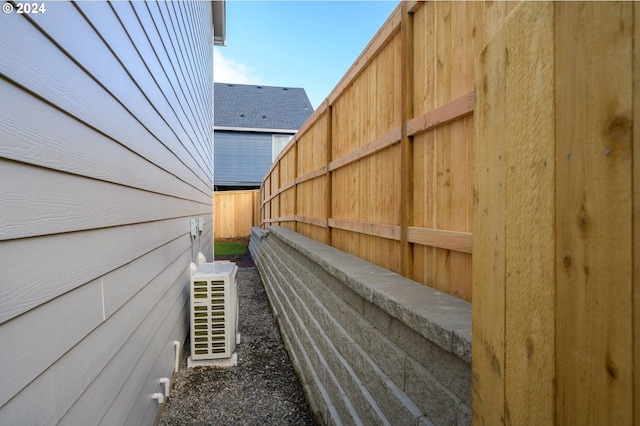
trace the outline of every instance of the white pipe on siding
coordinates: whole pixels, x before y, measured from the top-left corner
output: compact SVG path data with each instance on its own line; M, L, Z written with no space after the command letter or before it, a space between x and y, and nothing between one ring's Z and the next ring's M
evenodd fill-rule
M164 385L164 395L165 397L169 397L170 393L170 379L165 377L163 379L162 377L159 381L160 384Z
M174 341L173 343L175 350L175 357L174 368L174 372L178 372L179 368L180 349L180 345L181 345L179 341Z

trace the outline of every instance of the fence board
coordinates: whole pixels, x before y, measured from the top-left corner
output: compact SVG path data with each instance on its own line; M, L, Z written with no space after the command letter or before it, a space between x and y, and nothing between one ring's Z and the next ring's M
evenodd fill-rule
M555 341L548 338L555 334L555 315L554 311L555 289L548 284L554 280L554 228L555 174L553 167L555 152L554 104L553 99L553 5L548 3L537 5L525 3L505 25L507 33L505 60L507 67L505 86L514 89L507 95L506 106L507 121L503 129L507 136L506 156L507 160L505 197L506 213L505 221L506 247L505 267L506 271L505 313L508 326L505 331L505 391L509 406L507 414L514 424L550 424L554 422L554 363ZM523 32L529 36L522 37Z
M480 424L505 424L504 370L505 366L504 318L505 312L505 261L506 249L504 220L505 214L505 200L502 194L506 179L506 168L504 154L506 150L506 136L501 128L506 121L506 94L503 87L506 77L506 59L503 55L507 37L502 33L497 35L479 57L475 80L483 83L478 88L475 114L477 141L492 141L488 144L478 143L475 147L475 163L482 166L474 170L474 179L477 189L477 197L474 222L473 291L475 302L472 306L472 314L474 330L472 344L474 349L472 369L475 377L482 378L473 381L473 422Z
M556 41L557 167L558 195L557 216L557 307L558 341L564 343L557 351L558 421L568 424L631 424L630 414L634 402L632 384L632 250L631 193L632 174L631 129L633 93L632 80L632 3L581 3L556 6ZM588 390L581 387L582 383L589 383Z
M451 123L451 134L450 147L451 162L450 185L451 191L450 198L451 208L450 212L451 220L447 229L455 231L469 231L468 218L472 213L471 200L468 196L468 185L471 185L469 174L472 170L472 157L468 157L468 147L472 141L467 140L469 121L464 118ZM450 272L450 294L468 300L472 299L471 278L467 266L471 261L470 257L463 253L456 251L450 251L450 261L449 266Z
M413 72L414 77L413 82L413 110L414 116L418 116L432 110L437 107L434 99L435 89L434 75L437 68L434 63L434 50L433 41L435 38L434 27L435 7L435 2L427 2L414 13L414 49Z
M634 400L637 400L640 389L640 256L637 255L640 251L640 131L633 131L633 138L633 205L633 251L634 255L633 274L633 348L634 357L633 361L634 381L633 387L634 391ZM633 67L633 123L640 123L640 41L640 3L634 3L634 49L633 56L634 60ZM640 404L635 403L633 407L634 411L633 418L636 423L640 421Z

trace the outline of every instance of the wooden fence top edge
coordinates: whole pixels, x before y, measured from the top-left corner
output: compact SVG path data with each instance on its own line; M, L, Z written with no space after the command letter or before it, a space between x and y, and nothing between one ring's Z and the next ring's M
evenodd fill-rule
M260 189L248 189L244 190L239 190L219 191L214 191L214 195L225 195L244 194L255 193L260 191Z
M296 139L301 138L317 121L328 109L328 102L325 98L320 104L317 109L313 112L297 131L296 135Z
M376 55L378 51L385 47L394 35L399 32L402 19L402 1L400 3L385 22L372 39L331 92L327 98L328 105L332 106L345 90L350 86Z
M276 158L271 166L265 175L266 176L270 174L276 165L288 152L298 141L317 121L327 110L328 106L328 102L326 98L320 105L308 118L293 136L291 140L285 146Z

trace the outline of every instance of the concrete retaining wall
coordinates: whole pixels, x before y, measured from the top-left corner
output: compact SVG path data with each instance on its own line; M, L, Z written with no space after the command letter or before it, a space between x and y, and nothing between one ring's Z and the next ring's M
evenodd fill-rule
M396 425L439 424L471 424L471 304L422 285L329 246L312 240L283 227L272 227L265 231L259 228L252 228L250 250L266 289L287 348L303 384L313 411L322 424L392 424Z

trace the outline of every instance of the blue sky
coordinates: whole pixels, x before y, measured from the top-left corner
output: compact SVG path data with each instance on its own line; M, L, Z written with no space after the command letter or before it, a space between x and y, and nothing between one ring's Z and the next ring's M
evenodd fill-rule
M249 1L229 0L226 5L226 15L227 47L215 47L214 80L219 82L305 88L314 109L326 98L399 3L394 1Z

